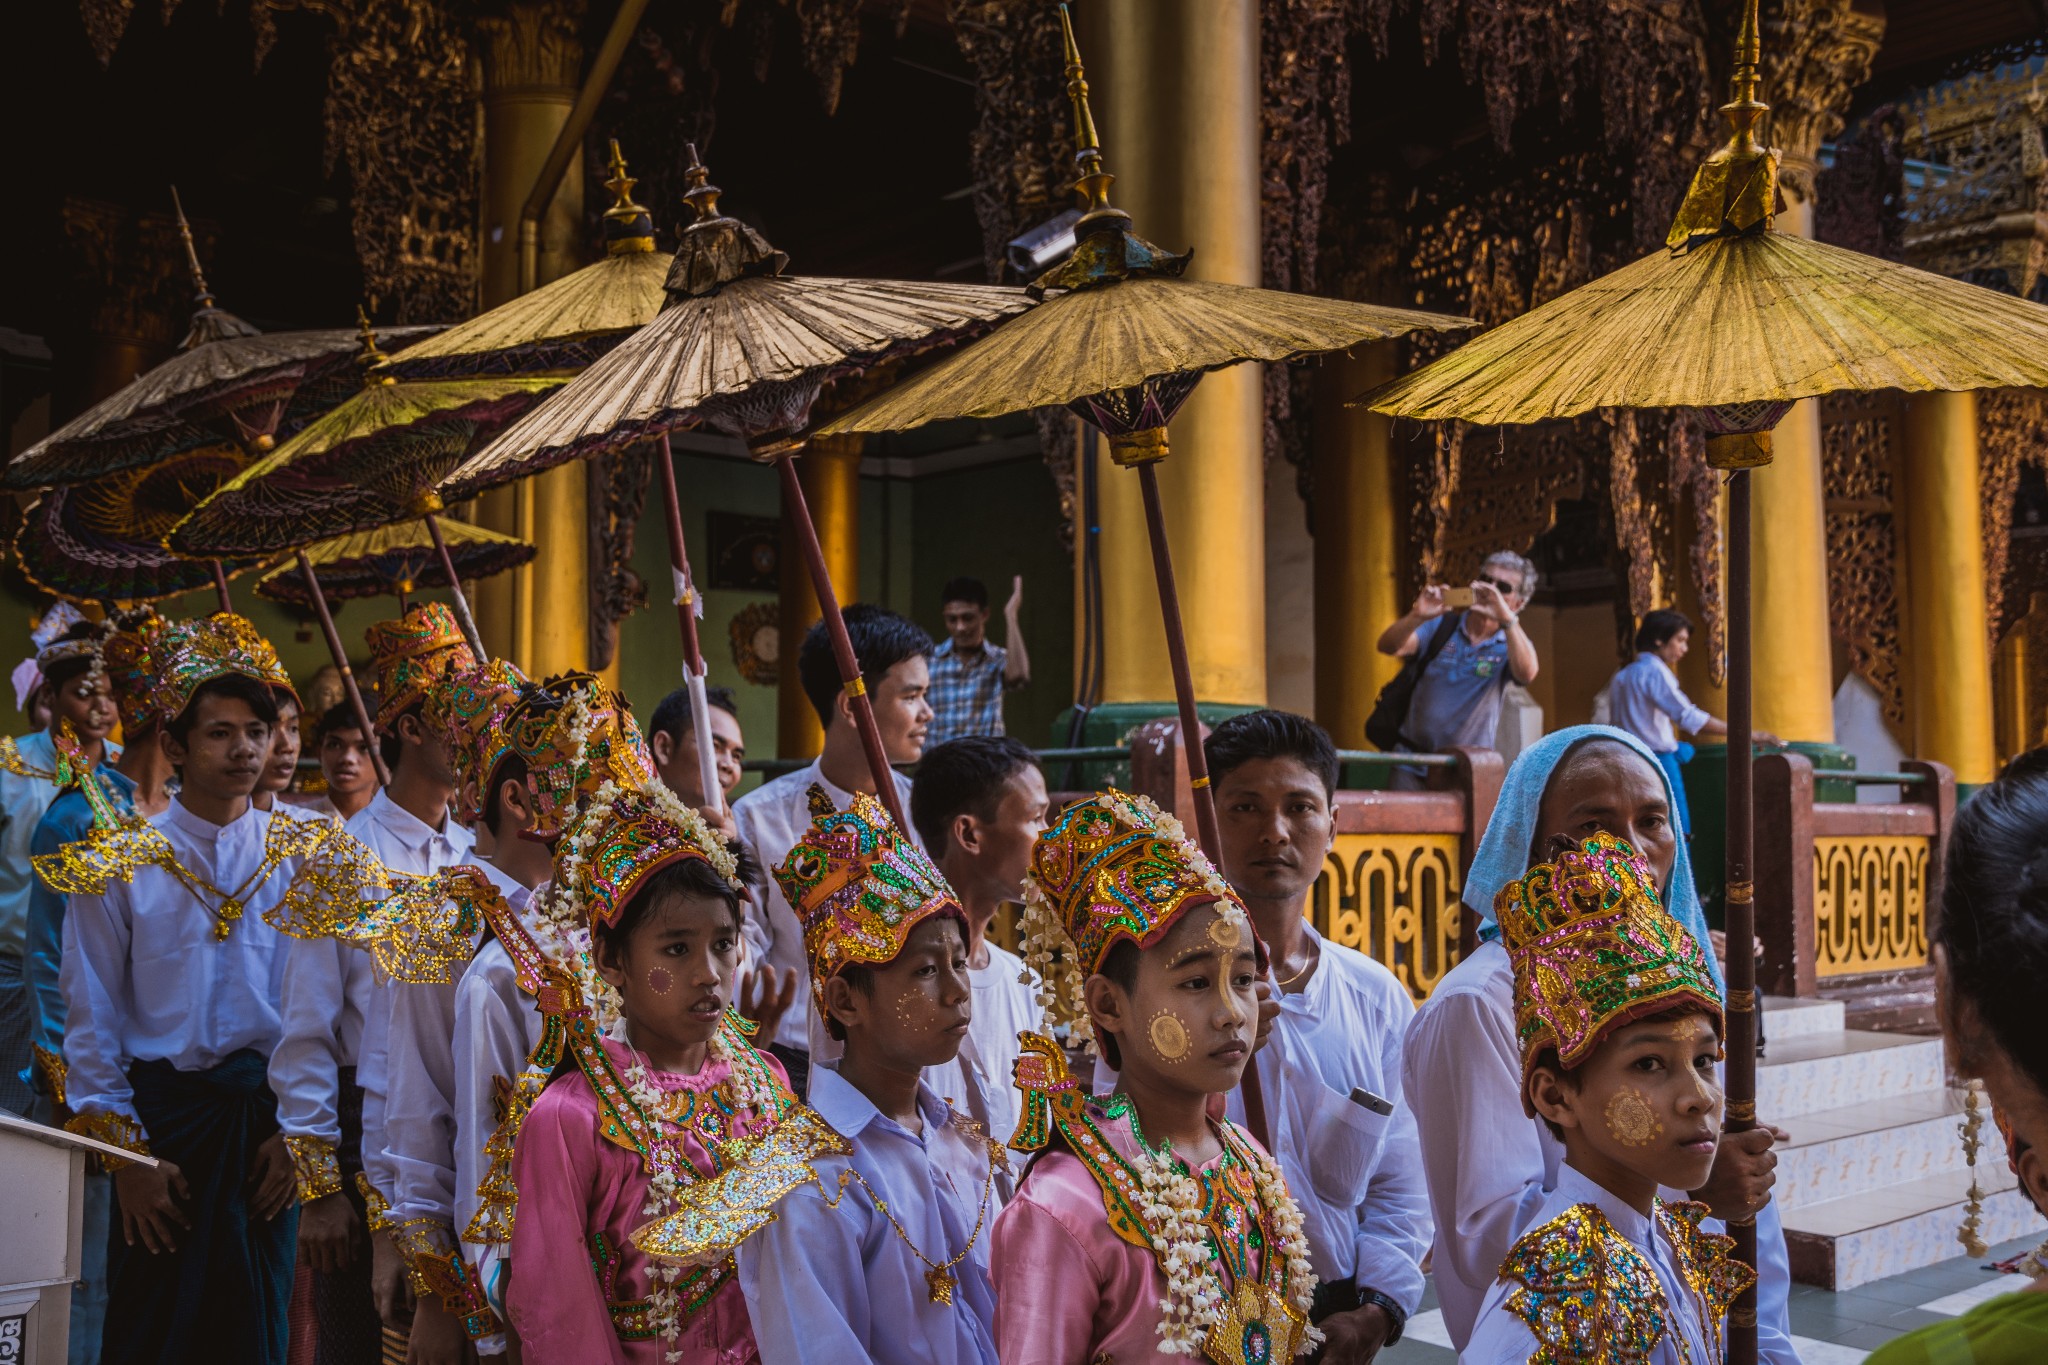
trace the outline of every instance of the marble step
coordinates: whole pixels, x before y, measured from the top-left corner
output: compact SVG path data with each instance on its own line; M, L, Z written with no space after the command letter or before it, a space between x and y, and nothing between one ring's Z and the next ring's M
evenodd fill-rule
M1759 1061L1757 1075L1757 1117L1783 1127L1788 1119L1862 1103L1876 1098L1937 1090L1943 1086L1945 1073L1941 1041L1937 1038L1858 1030L1846 1030L1769 1038L1766 1055Z
M1792 1135L1789 1143L1779 1144L1776 1192L1782 1208L1789 1211L1910 1182L1931 1175L1965 1168L1958 1131L1963 1107L1959 1092L1939 1089L1913 1092L1775 1120Z
M1846 1026L1845 1008L1842 1002L1812 998L1765 996L1762 1000L1767 1049L1780 1040L1841 1032Z
M1794 1281L1840 1291L1947 1260L1962 1253L1956 1235L1962 1223L1971 1177L1967 1170L1955 1170L1800 1208L1787 1207L1782 1213ZM1978 1168L1986 1193L1980 1231L1988 1244L2039 1234L2042 1220L1995 1152L1995 1143Z

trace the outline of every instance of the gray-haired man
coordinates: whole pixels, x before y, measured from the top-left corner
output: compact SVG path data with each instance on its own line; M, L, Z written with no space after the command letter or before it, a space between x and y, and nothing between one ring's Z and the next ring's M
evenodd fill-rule
M1403 731L1404 747L1414 752L1439 752L1458 745L1494 748L1504 689L1509 680L1527 686L1540 670L1534 645L1519 623L1519 614L1535 590L1538 570L1527 558L1508 550L1489 555L1471 586L1472 606L1448 615L1446 585L1425 586L1408 613L1386 628L1376 644L1381 653L1405 659L1424 653L1433 654L1416 685ZM1405 788L1422 786L1421 769L1396 769L1395 786ZM1456 631L1440 648L1430 651L1438 631Z

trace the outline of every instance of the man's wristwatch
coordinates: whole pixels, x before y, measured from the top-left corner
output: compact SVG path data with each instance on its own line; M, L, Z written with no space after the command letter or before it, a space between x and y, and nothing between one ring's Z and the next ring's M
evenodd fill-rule
M1376 1290L1360 1286L1358 1292L1360 1307L1370 1305L1379 1307L1385 1312L1391 1325L1389 1333L1381 1343L1383 1348L1397 1343L1403 1335L1407 1315L1397 1303L1388 1296Z

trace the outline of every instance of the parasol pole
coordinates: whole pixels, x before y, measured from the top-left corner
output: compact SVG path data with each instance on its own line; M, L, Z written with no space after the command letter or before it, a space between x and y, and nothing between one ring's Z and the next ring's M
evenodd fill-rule
M823 554L792 457L803 442L790 438L772 439L755 453L771 459L777 470L784 502L784 516L791 518L798 535L799 547L813 583L844 688L880 800L901 832L911 828L903 809L886 752Z
M1157 460L1148 460L1137 467L1182 735L1189 771L1198 844L1211 862L1221 867L1220 829L1200 733L1200 722L1156 470Z
M1753 872L1753 731L1751 473L1745 468L1729 472L1728 619L1728 769L1726 855L1726 1110L1723 1130L1732 1135L1755 1128L1757 1010L1754 941L1755 926ZM1757 1298L1753 1282L1731 1306L1727 1327L1729 1360L1735 1365L1752 1365L1757 1357ZM1757 1236L1754 1217L1740 1221L1728 1220L1737 1259L1754 1268L1757 1264Z
M706 804L715 810L723 810L724 800L718 773L706 685L707 666L702 652L697 620L700 604L689 569L670 439L666 431L661 435L660 482L667 525L670 561L684 657L683 675L689 695L700 780Z
M452 607L460 628L476 659L481 662L489 658L474 620L451 554L447 546L438 517L442 505L437 493L429 490L421 514L450 589Z
M226 575L222 562L217 558L209 561L220 612L233 612L233 606Z
M347 700L363 734L373 768L381 785L389 786L390 778L378 747L376 731L352 670L326 598L313 567L303 548L294 551L299 570L307 586L333 660L339 672Z

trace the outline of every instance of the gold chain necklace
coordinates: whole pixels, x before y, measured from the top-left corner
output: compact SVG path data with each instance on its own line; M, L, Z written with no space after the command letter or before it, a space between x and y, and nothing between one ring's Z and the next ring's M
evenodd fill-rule
M160 864L217 920L212 934L216 941L225 941L245 911L248 897L265 882L289 853L273 845L267 828L264 856L252 873L231 893L186 868L173 854ZM207 904L209 894L218 904ZM164 850L170 852L167 842Z
M856 1169L849 1167L847 1176L862 1186L907 1248L929 1268L926 1277L931 1302L948 1306L953 1304L958 1281L951 1271L970 1254L985 1224L993 1189L994 1177L1000 1156L993 1142L984 1137L983 1141L989 1152L989 1165L975 1225L963 1248L944 1263L934 1261L916 1244L888 1207L887 1201L882 1198Z

